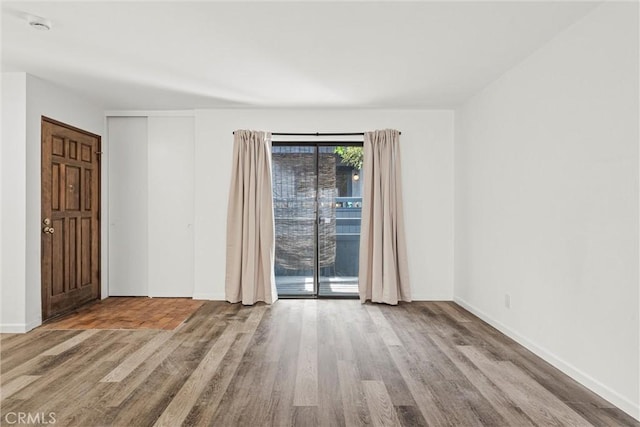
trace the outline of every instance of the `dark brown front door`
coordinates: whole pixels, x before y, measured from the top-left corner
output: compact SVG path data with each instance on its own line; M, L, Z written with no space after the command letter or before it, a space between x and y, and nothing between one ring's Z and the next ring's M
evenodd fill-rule
M42 122L42 214L41 222L42 248L42 312L44 320L70 310L86 302L100 297L100 225L99 221L100 201L100 137L43 117Z

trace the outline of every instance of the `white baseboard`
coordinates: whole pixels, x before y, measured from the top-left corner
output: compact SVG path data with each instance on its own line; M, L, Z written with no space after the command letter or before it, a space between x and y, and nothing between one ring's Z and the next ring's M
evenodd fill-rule
M412 301L425 301L429 302L429 301L433 302L442 301L452 301L452 297L449 295L450 296L442 295L412 295Z
M19 324L0 324L0 332L3 333L23 333L28 332L29 329L27 329L27 324L23 323Z
M569 363L558 357L552 352L536 343L500 322L494 319L482 311L458 297L454 297L455 302L484 321L497 329L555 367L592 391L619 408L637 420L640 420L640 404L633 402Z
M3 333L23 333L27 332L26 326L27 325L23 323L21 324L0 324L0 332Z
M210 293L196 293L191 297L195 300L207 300L220 301L224 301L226 300L224 294Z
M148 293L143 294L138 292L133 292L126 290L122 291L118 290L111 290L109 293L109 297L148 297Z
M0 325L0 333L25 333L41 325L42 323L41 319L36 319L26 323L1 324Z
M192 298L192 294L184 294L170 293L164 294L160 293L158 294L151 294L147 296L150 298Z
M39 316L37 319L31 321L26 324L26 330L27 332L41 325L42 325L42 320Z

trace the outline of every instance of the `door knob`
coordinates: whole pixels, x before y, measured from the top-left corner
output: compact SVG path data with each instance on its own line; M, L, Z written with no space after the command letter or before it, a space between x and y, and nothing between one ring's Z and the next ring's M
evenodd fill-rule
M51 220L49 218L45 218L43 221L43 223L46 227L47 226L51 225Z
M45 227L44 226L43 231L44 233L53 234L55 230L54 229L53 227L47 227L49 226Z

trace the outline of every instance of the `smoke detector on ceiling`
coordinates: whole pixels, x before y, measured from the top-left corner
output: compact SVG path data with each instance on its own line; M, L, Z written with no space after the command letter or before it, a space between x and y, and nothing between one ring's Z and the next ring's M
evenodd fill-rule
M31 16L29 17L28 18L28 22L31 27L38 30L43 31L47 31L51 29L51 22L42 18L38 17Z

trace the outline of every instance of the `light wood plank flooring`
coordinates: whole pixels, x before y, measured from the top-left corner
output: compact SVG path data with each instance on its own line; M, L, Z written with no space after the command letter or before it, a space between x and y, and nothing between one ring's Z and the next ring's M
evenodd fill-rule
M3 334L1 338L2 413L54 414L57 426L329 426L333 425L416 426L640 426L636 421L455 304L446 302L417 302L396 306L362 304L353 300L281 300L272 306L260 304L250 308L221 302L206 302L176 330L52 330L40 328L26 334Z

